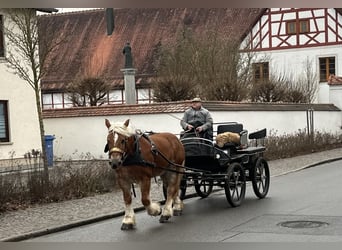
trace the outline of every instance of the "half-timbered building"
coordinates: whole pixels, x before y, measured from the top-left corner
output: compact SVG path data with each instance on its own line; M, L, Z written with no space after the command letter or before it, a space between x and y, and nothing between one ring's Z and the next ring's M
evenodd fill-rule
M309 68L314 74L319 85L316 97L316 102L323 103L331 102L332 89L328 80L331 75L342 75L342 9L330 8L271 8L264 10L256 20L245 39L242 46L259 54L259 58L267 58L267 60L255 62L255 78L267 78L271 75L283 75L292 76L297 78L306 73ZM335 88L339 83L334 84Z

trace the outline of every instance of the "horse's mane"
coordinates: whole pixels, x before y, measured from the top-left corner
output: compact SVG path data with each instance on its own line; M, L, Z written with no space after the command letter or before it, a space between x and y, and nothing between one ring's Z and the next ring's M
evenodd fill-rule
M135 130L130 126L131 125L125 126L124 122L118 122L114 123L110 123L112 124L109 129L110 132L111 130L117 133L128 137L133 135L135 134Z

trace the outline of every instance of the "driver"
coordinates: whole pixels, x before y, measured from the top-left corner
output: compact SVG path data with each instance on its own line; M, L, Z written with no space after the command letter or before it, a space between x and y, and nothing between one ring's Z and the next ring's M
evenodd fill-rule
M197 97L191 100L191 107L186 110L180 123L183 129L187 132L191 132L194 128L198 134L199 133L201 137L212 140L213 138L213 120L211 115L209 111L203 107L202 108L202 103L201 98Z

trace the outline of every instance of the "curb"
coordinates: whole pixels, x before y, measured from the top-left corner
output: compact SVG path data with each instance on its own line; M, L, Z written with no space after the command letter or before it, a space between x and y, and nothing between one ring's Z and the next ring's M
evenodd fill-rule
M284 175L295 172L305 169L306 169L320 165L336 161L341 160L342 160L342 155L341 157L337 157L324 160L316 162L316 163L309 164L304 166L287 172L272 176L270 177L275 177Z
M117 212L104 215L91 218L78 221L63 225L36 231L16 236L5 238L0 241L4 242L17 242L29 239L46 235L63 231L69 229L102 221L108 219L116 218L124 215L124 211L119 211L121 212ZM199 196L195 193L184 196L184 199L193 198ZM144 211L146 209L142 206L139 207L133 209L136 212ZM165 200L159 202L162 206L165 202Z
M5 242L17 242L25 240L50 234L55 233L69 229L102 221L107 219L116 218L124 215L124 211L122 211L113 213L82 220L59 226L36 231L16 236L5 238L0 241ZM324 160L311 164L306 165L302 167L270 177L275 177L280 176L299 171L305 169L328 163L340 160L342 160L342 155L341 157L337 157ZM187 199L197 197L199 196L195 193L185 195L184 199ZM146 209L142 206L141 206L134 209L135 213ZM159 202L162 206L165 202L165 200Z

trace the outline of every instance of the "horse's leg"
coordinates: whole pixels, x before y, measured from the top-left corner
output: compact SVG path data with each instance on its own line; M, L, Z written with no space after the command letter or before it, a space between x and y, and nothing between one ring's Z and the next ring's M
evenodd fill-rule
M173 200L173 214L174 216L178 216L182 215L182 213L184 206L183 201L180 199L178 193L179 193L178 191L176 196Z
M141 192L141 199L142 203L147 211L148 214L152 216L157 216L161 214L161 208L159 204L151 201L150 196L151 179L148 177L145 178L144 177L140 184Z
M124 217L122 223L121 230L132 230L136 224L134 211L131 204L132 204L131 187L132 183L129 182L119 181L119 185L123 193L123 196L125 204L125 212Z
M184 207L183 201L179 198L179 188L178 189L175 196L173 200L173 212L174 216L180 216ZM181 181L183 177L183 175L182 174L178 174L177 177L177 183L176 187L181 187L180 186Z
M174 210L173 209L173 202L176 200L178 204L180 204L180 200L178 197L179 201L177 200L180 181L178 177L178 174L171 173L167 173L163 178L167 184L167 195L164 207L163 206L162 214L160 220L161 224L167 221L173 214ZM179 207L181 206L177 205L177 209L181 208Z

